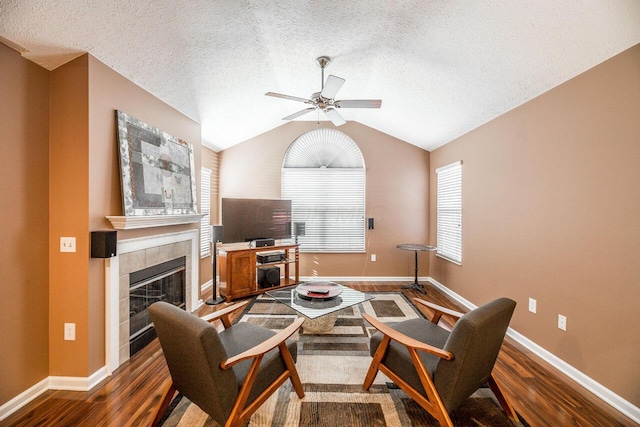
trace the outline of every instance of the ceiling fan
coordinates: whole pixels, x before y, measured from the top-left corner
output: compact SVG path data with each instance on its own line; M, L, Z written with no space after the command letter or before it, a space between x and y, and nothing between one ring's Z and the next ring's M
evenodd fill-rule
M282 120L292 120L310 112L322 110L336 127L345 124L346 122L336 109L343 108L380 108L382 101L373 99L365 100L335 100L336 94L345 82L345 79L331 75L328 76L325 83L324 76L324 69L331 61L330 57L326 56L321 56L316 59L316 62L322 71L321 80L321 91L313 93L309 99L292 96L272 92L268 92L264 95L301 102L312 106L285 117Z

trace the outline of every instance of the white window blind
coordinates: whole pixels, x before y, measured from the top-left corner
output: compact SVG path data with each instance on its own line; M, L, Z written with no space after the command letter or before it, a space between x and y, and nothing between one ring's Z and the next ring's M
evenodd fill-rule
M436 169L437 179L437 254L456 263L462 263L462 162L460 161Z
M292 200L292 222L305 222L305 235L300 238L301 252L364 252L365 245L365 168L282 168L282 198Z
M210 226L211 222L210 207L211 179L211 170L207 168L201 168L201 211L200 213L205 215L201 218L200 229L200 254L201 258L206 257L211 255L211 246L210 242L211 238L211 230Z

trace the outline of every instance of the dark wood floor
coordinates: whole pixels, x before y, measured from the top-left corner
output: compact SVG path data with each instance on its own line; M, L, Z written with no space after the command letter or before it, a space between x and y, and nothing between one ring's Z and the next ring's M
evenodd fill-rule
M153 413L164 385L169 381L169 375L158 341L154 341L117 369L115 373L89 392L47 391L0 423L1 426L134 426L148 425L153 418ZM496 374L516 409L531 426L632 426L636 424L598 399L589 392L560 374L551 366L507 337L496 366ZM466 311L431 284L424 284L428 292L426 296L415 291L403 291L409 297L420 297L460 311ZM352 282L344 284L363 291L382 291L401 290L401 282ZM205 315L223 306L203 306L197 311L197 315Z

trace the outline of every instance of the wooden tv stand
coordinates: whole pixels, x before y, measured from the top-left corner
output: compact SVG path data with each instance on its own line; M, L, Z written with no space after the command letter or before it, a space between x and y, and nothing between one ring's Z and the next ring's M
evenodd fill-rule
M218 244L218 268L220 284L220 295L230 302L234 299L256 295L281 287L293 285L299 283L299 244L278 244L274 246L260 247L250 247L248 243ZM280 286L262 287L258 284L258 269L271 266L284 267L284 275L281 268ZM260 264L257 260L257 255L262 252L285 251L285 260ZM290 265L294 263L294 277L290 276Z

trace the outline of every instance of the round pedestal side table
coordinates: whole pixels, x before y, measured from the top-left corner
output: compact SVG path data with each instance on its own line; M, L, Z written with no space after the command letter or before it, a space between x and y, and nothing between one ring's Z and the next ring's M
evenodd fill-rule
M415 270L414 283L402 286L403 289L414 289L422 293L426 294L423 285L418 283L418 252L425 251L435 251L438 249L434 246L427 245L421 244L400 244L396 246L398 249L414 251L415 255Z

